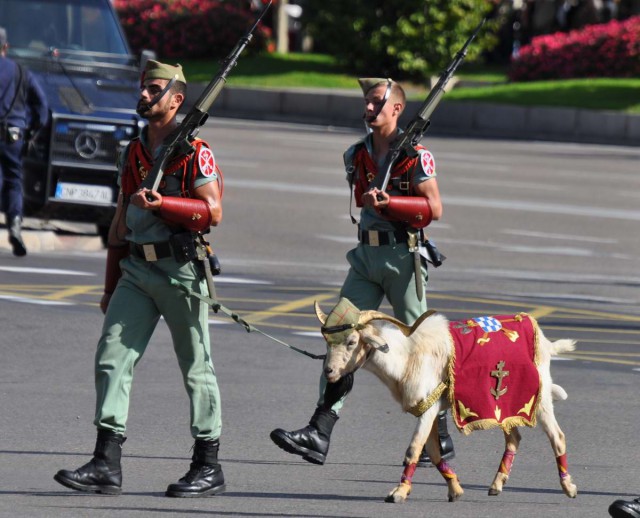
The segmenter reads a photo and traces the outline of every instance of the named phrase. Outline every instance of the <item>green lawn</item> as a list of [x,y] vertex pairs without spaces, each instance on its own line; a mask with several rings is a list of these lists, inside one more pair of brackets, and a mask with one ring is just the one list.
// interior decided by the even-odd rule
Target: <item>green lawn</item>
[[601,110],[610,110],[640,113],[640,78],[628,79],[595,78],[593,79],[578,79],[554,81],[540,81],[528,83],[500,84],[489,87],[467,88],[455,89],[447,95],[447,99],[452,100],[501,103],[525,106],[539,106],[568,107]]
[[[257,56],[241,56],[236,67],[232,70],[228,78],[228,84],[238,86],[276,87],[331,88],[357,88],[358,84],[353,76],[342,71],[330,56],[315,54],[292,54],[287,55],[271,54],[265,54]],[[182,60],[182,64],[189,81],[209,81],[220,67],[219,61],[199,61]]]
[[[622,111],[640,113],[640,78],[624,79],[599,78],[595,79],[580,79],[508,84],[505,71],[497,67],[489,68],[463,64],[459,70],[462,83],[475,85],[457,87],[445,97],[449,100],[501,103],[526,106],[536,105]],[[315,54],[264,54],[257,56],[242,56],[228,78],[228,85],[282,88],[341,88],[358,89],[356,78],[342,70],[330,56]],[[219,62],[200,60],[181,60],[189,81],[209,81],[219,69]],[[407,84],[407,90],[411,98],[424,98],[428,92],[423,85]]]

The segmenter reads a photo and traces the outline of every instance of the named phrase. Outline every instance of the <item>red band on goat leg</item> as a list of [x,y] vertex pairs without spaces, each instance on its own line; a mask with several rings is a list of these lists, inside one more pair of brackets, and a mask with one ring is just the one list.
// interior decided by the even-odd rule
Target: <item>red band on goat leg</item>
[[435,466],[441,474],[445,480],[452,479],[456,479],[457,477],[456,473],[453,470],[447,463],[446,461],[442,460]]
[[569,475],[566,456],[566,453],[564,454],[556,457],[557,465],[560,478],[565,478]]
[[412,484],[412,478],[415,472],[417,465],[417,463],[413,463],[405,466],[402,477],[401,478],[401,484],[405,484],[410,485]]
[[209,205],[205,201],[198,199],[171,197],[163,197],[161,206],[159,210],[160,217],[168,222],[178,224],[191,231],[203,231],[209,229],[212,219]]
[[105,275],[105,281],[104,292],[108,294],[112,294],[122,274],[119,262],[129,255],[129,245],[123,245],[121,246],[109,246],[107,250],[107,257]]
[[515,451],[505,450],[501,461],[500,466],[498,471],[503,474],[509,476],[516,453]]

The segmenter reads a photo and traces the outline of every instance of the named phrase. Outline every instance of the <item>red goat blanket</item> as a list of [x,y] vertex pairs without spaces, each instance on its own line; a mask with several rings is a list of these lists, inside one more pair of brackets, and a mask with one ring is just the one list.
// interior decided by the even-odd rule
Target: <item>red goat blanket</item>
[[537,324],[532,317],[524,313],[514,315],[488,316],[450,323],[450,331],[454,345],[454,354],[449,363],[449,396],[454,421],[459,430],[466,434],[478,429],[501,427],[506,433],[514,426],[535,426],[541,386],[538,370],[538,343]]

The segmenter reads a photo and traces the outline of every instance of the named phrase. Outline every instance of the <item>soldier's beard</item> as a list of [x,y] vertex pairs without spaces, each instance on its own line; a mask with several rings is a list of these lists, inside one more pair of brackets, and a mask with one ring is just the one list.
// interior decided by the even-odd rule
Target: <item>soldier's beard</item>
[[137,102],[136,111],[141,117],[145,118],[149,118],[151,109],[150,103],[146,103],[141,99]]

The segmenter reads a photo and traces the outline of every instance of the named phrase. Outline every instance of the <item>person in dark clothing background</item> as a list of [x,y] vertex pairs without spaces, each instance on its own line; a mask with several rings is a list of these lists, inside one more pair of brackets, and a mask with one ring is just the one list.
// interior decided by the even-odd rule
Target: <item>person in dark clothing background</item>
[[42,89],[30,72],[6,56],[9,45],[6,30],[0,26],[0,200],[2,211],[5,213],[9,239],[14,255],[25,256],[27,252],[21,233],[23,210],[22,155],[25,141],[28,136],[46,124],[48,119],[48,105]]

